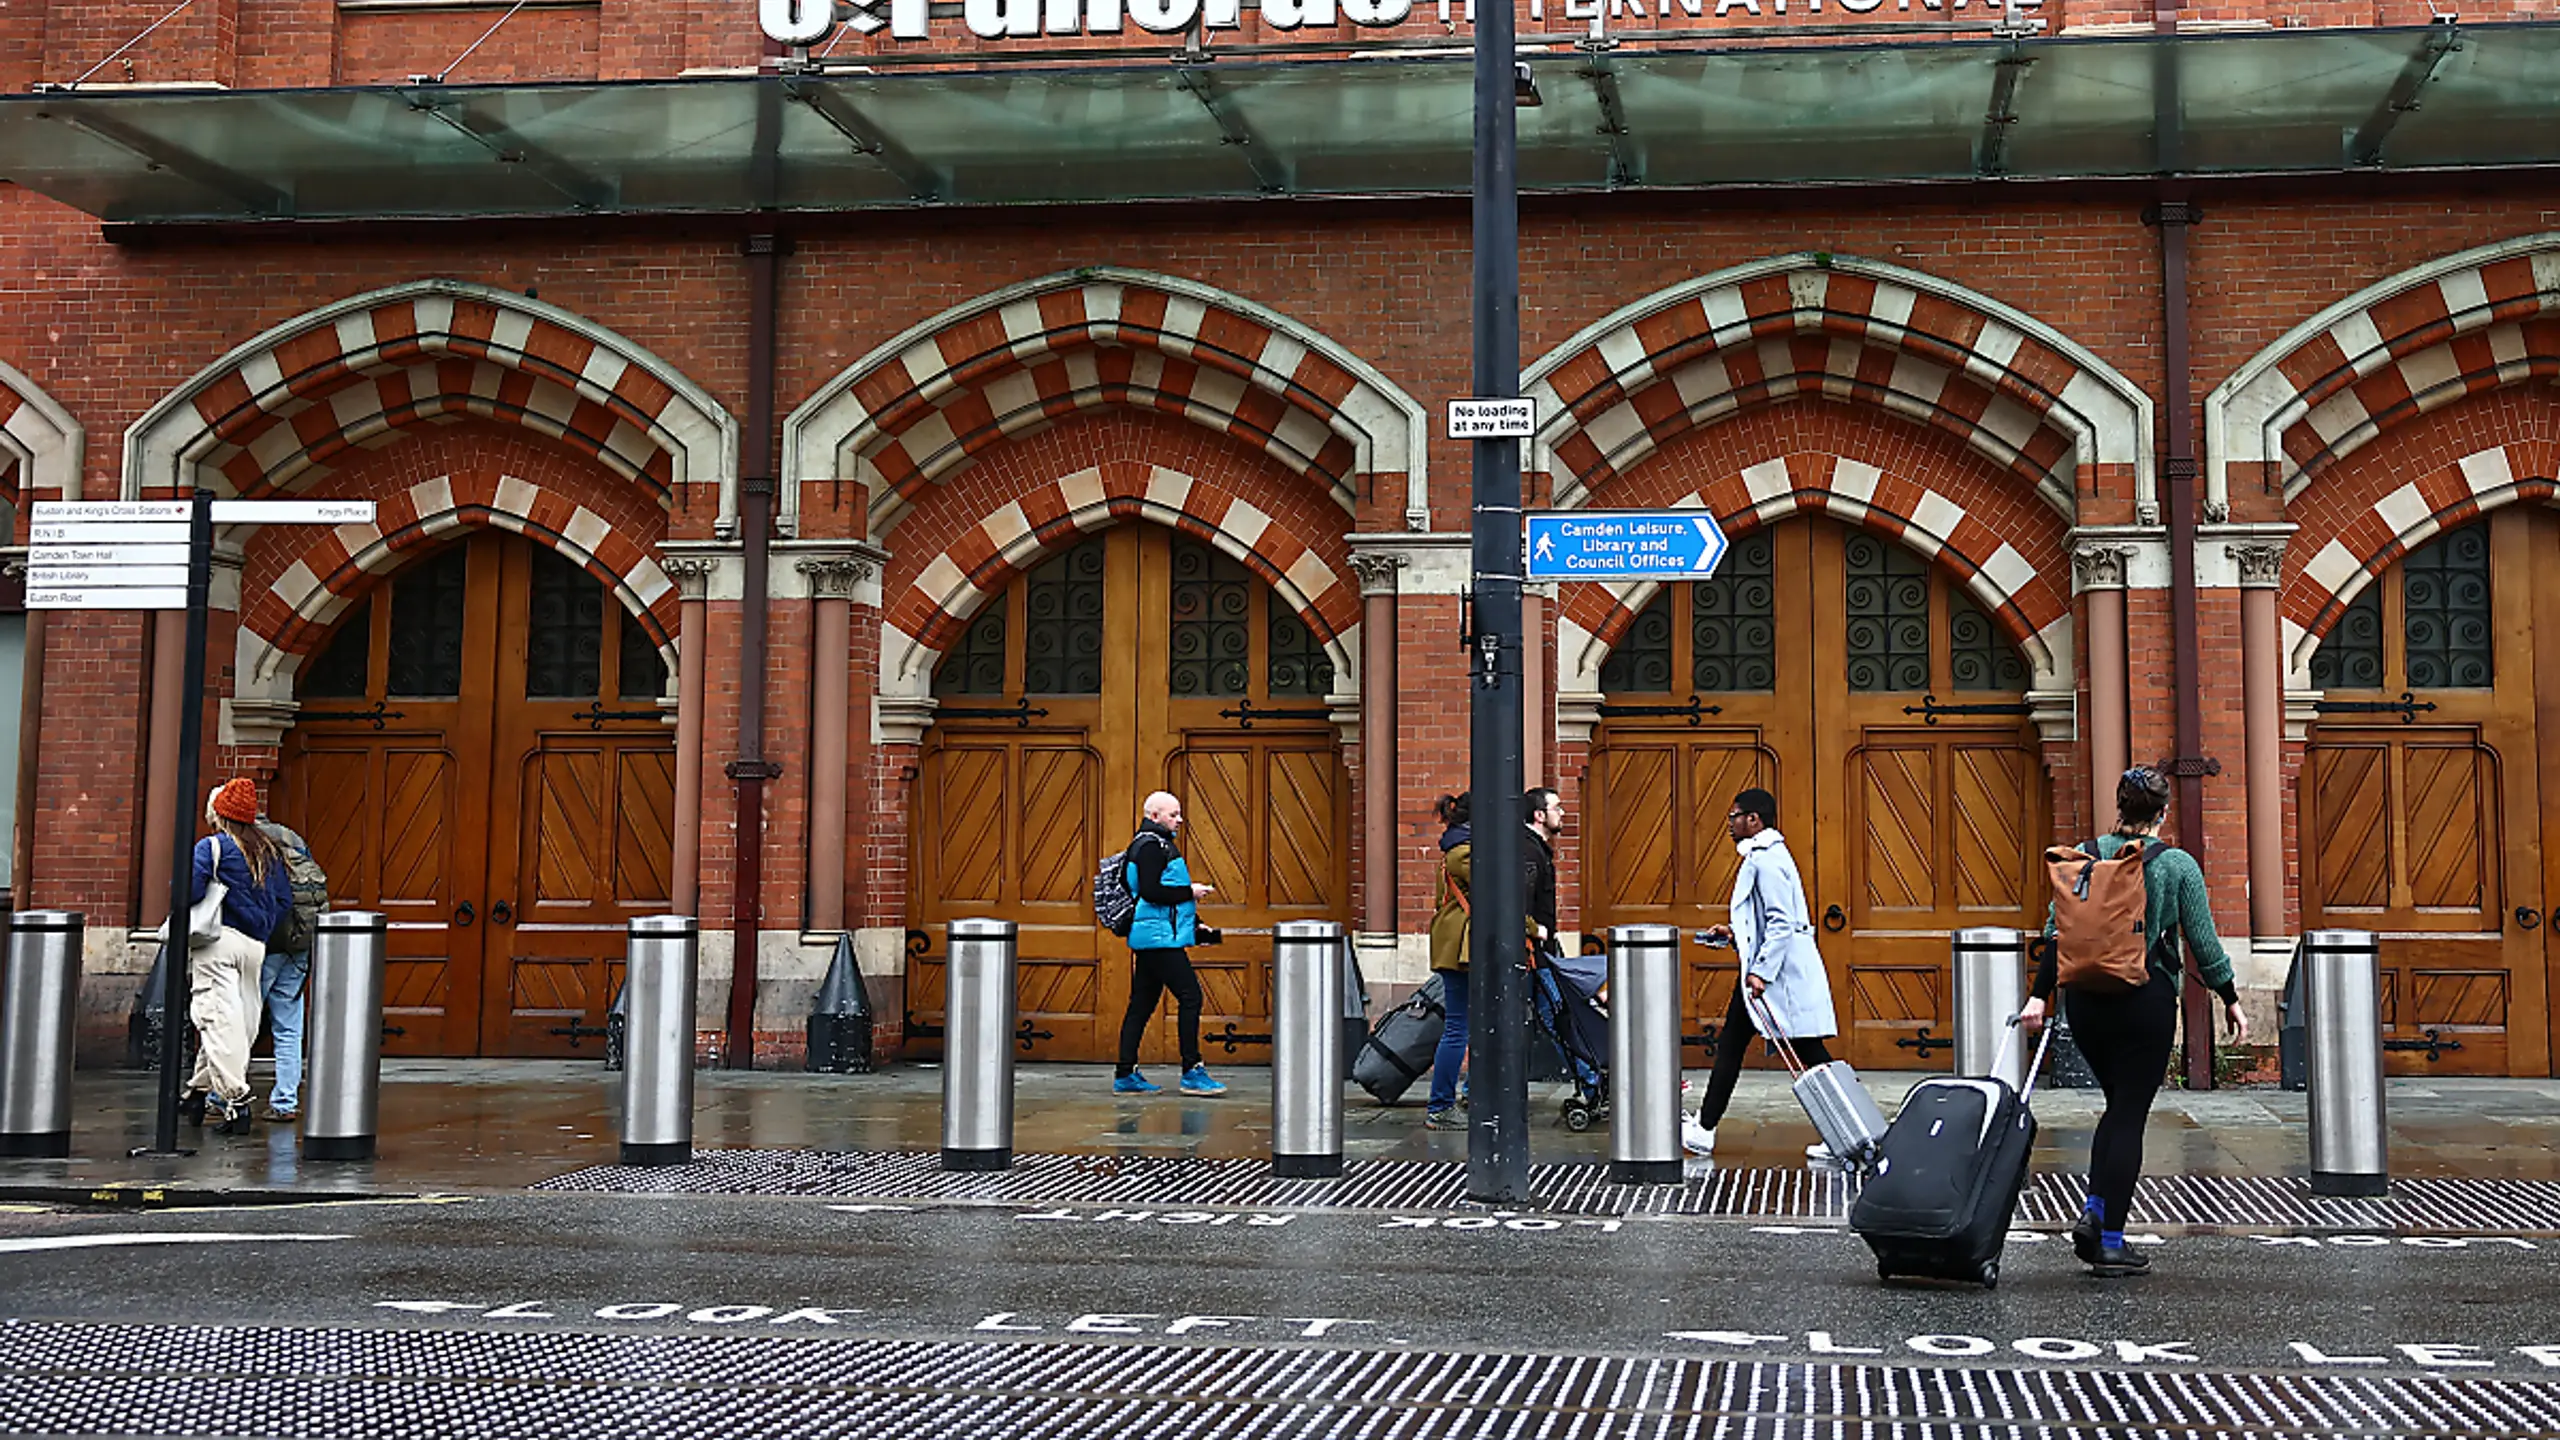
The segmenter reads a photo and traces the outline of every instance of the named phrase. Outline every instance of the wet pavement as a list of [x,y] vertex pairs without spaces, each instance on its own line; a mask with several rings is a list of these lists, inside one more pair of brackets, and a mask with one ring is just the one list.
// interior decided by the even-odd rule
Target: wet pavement
[[[386,1061],[380,1108],[380,1158],[364,1163],[305,1161],[292,1127],[261,1124],[238,1138],[183,1128],[192,1157],[128,1157],[152,1139],[151,1076],[126,1072],[81,1072],[76,1083],[71,1161],[0,1160],[0,1196],[48,1189],[174,1185],[189,1189],[358,1193],[514,1189],[617,1157],[617,1076],[591,1061]],[[696,1150],[937,1151],[940,1142],[940,1069],[905,1064],[871,1075],[706,1071],[696,1073]],[[1017,1070],[1016,1152],[1256,1158],[1269,1154],[1269,1070],[1255,1067],[1221,1068],[1231,1093],[1219,1098],[1113,1096],[1107,1066],[1027,1065]],[[2401,1079],[2390,1082],[2387,1104],[2394,1175],[2560,1180],[2560,1080]],[[2304,1096],[2269,1086],[2206,1092],[2163,1091],[2148,1133],[2147,1174],[2212,1176],[2301,1176],[2309,1165]],[[1748,1072],[1719,1136],[1719,1160],[1729,1167],[1796,1167],[1815,1133],[1778,1075]],[[1463,1160],[1466,1135],[1423,1131],[1418,1102],[1383,1108],[1352,1088],[1345,1103],[1345,1155],[1362,1160]],[[2095,1091],[2039,1090],[2039,1169],[2078,1169],[2099,1107]],[[1575,1135],[1556,1123],[1563,1087],[1533,1086],[1532,1150],[1539,1161],[1605,1160],[1605,1128]],[[1875,1074],[1867,1080],[1888,1113],[1918,1075]]]

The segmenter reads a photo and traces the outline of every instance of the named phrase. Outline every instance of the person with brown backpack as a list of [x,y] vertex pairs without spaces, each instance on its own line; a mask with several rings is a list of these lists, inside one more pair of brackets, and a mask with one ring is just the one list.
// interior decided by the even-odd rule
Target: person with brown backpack
[[2053,897],[2030,997],[2020,1014],[2023,1029],[2040,1028],[2056,985],[2064,992],[2070,1031],[2099,1082],[2106,1102],[2091,1145],[2090,1194],[2072,1231],[2075,1253],[2099,1276],[2143,1274],[2150,1262],[2125,1244],[2124,1231],[2141,1166],[2149,1110],[2164,1080],[2176,1032],[2181,977],[2180,938],[2195,956],[2201,981],[2222,999],[2234,1044],[2249,1037],[2229,962],[2214,928],[2205,881],[2195,857],[2157,839],[2169,798],[2168,780],[2152,768],[2125,771],[2117,787],[2118,820],[2114,832],[2078,847],[2052,847],[2045,856]]

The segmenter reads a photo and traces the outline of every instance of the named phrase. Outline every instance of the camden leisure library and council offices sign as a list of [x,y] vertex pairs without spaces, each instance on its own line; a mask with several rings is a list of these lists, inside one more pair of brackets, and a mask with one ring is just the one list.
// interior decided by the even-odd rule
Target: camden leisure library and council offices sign
[[[964,0],[963,17],[970,33],[981,40],[1038,39],[1122,35],[1130,29],[1157,35],[1242,29],[1243,0]],[[1966,11],[1970,0],[1557,0],[1561,17],[1569,21],[1741,21],[1786,18],[1810,20],[1832,13],[1856,19],[1883,13],[1927,14]],[[931,0],[757,0],[762,33],[780,45],[809,46],[828,40],[841,25],[864,37],[886,32],[894,41],[931,39]],[[1442,24],[1473,22],[1476,0],[1370,0],[1258,0],[1259,21],[1264,30],[1292,32],[1305,28],[1331,30],[1341,24],[1381,29],[1406,24],[1421,6],[1431,7]],[[1526,0],[1526,14],[1533,23],[1545,21],[1547,0]],[[1997,15],[2003,0],[1972,0],[1971,8]]]

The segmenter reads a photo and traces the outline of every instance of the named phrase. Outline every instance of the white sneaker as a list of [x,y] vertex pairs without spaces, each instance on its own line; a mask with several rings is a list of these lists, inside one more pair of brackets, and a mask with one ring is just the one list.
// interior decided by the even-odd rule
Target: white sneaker
[[1808,1163],[1817,1166],[1831,1166],[1837,1164],[1837,1158],[1827,1145],[1819,1142],[1807,1147],[1805,1153]]
[[1701,1125],[1694,1115],[1683,1115],[1681,1127],[1681,1139],[1684,1150],[1689,1154],[1701,1156],[1712,1156],[1715,1145],[1716,1131]]

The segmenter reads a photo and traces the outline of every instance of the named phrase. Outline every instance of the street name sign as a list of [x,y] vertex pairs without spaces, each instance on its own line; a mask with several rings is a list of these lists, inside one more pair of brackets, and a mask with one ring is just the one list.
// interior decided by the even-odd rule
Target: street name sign
[[1709,579],[1727,548],[1726,538],[1714,518],[1704,510],[1534,512],[1526,517],[1526,578],[1532,581],[1562,580]]
[[1523,397],[1514,399],[1463,399],[1450,401],[1448,408],[1448,438],[1454,440],[1525,439],[1534,435],[1536,426],[1535,400]]
[[[190,534],[190,503],[126,501],[84,502],[40,501],[31,508],[26,598],[29,609],[168,610],[186,609]],[[377,510],[373,501],[215,500],[210,511],[216,524],[344,524],[373,522]]]

